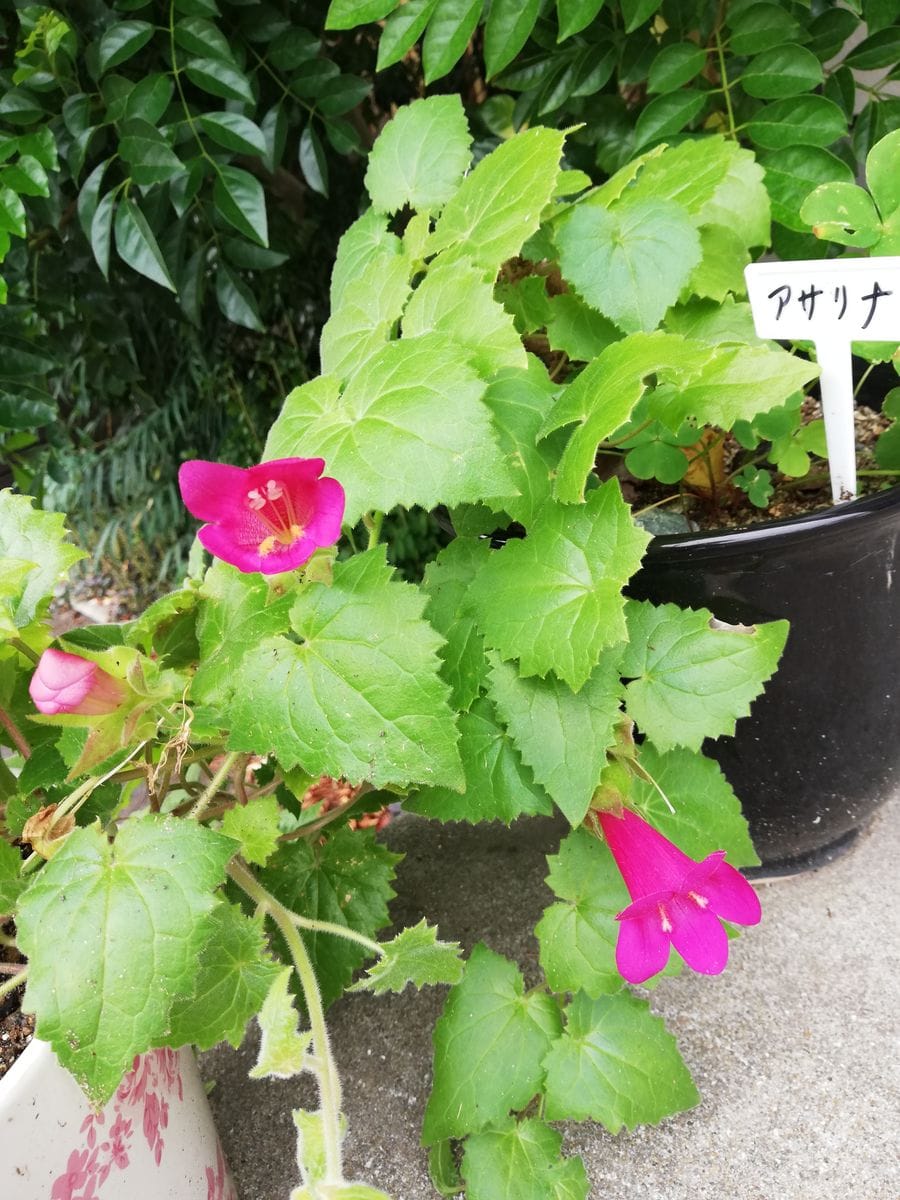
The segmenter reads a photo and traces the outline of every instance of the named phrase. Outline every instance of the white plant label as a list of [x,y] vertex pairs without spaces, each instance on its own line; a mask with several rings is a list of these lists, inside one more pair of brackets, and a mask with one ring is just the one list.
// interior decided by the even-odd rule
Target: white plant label
[[762,263],[746,266],[745,277],[757,336],[764,338],[814,342],[820,373],[820,383],[833,496],[835,502],[852,499],[857,491],[851,342],[900,342],[900,256]]

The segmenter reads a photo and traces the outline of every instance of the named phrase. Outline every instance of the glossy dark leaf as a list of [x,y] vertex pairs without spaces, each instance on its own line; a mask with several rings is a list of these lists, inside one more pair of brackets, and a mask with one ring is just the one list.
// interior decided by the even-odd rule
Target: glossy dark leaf
[[259,126],[247,118],[239,114],[230,112],[215,112],[202,114],[197,118],[197,122],[206,134],[217,144],[235,153],[252,155],[265,156],[267,152],[266,138]]
[[255,100],[249,80],[233,63],[207,57],[191,59],[185,67],[185,73],[192,83],[209,94],[226,99],[238,100],[253,104]]
[[227,222],[245,236],[263,246],[268,246],[268,231],[264,192],[260,181],[242,169],[231,166],[222,166],[217,175],[213,192],[216,209]]
[[155,237],[144,215],[136,203],[128,197],[120,201],[115,216],[115,245],[120,258],[137,272],[156,283],[174,292],[176,288]]
[[108,278],[113,216],[116,199],[116,191],[110,191],[97,204],[90,222],[89,238],[94,256],[98,266],[104,278]]
[[310,123],[304,129],[301,135],[299,145],[299,160],[301,169],[307,182],[312,189],[324,196],[328,196],[328,169],[324,149],[318,134]]
[[98,66],[101,74],[126,61],[139,51],[153,36],[154,28],[150,23],[140,20],[130,20],[117,23],[106,30],[101,39],[98,50]]
[[492,0],[484,33],[484,52],[488,77],[493,77],[507,66],[521,50],[533,30],[540,8],[540,0]]
[[234,323],[258,332],[263,332],[263,327],[254,297],[247,284],[221,260],[216,273],[216,297],[220,310],[226,318]]

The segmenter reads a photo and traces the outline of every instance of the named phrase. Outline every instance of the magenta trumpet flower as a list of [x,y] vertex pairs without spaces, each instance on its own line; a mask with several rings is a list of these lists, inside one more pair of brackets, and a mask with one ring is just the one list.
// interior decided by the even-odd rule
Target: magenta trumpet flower
[[321,459],[288,458],[268,461],[247,469],[201,460],[186,461],[179,470],[179,484],[183,501],[192,514],[205,523],[197,534],[205,549],[244,572],[272,574],[288,571],[306,562],[316,550],[338,541],[344,509],[344,491],[337,479],[321,477],[325,462]]
[[736,869],[724,861],[725,851],[717,851],[697,863],[634,812],[624,808],[621,813],[601,812],[597,814],[603,833],[633,902],[616,916],[620,926],[616,949],[616,961],[619,972],[630,984],[642,983],[665,967],[672,944],[692,969],[705,974],[720,974],[725,968],[728,956],[728,937],[721,920],[752,926],[761,920],[761,907],[755,891]]
[[110,714],[121,705],[128,695],[128,689],[124,683],[110,675],[95,663],[70,653],[54,649],[47,649],[42,654],[29,685],[29,693],[38,710],[45,715],[69,714],[90,716]]

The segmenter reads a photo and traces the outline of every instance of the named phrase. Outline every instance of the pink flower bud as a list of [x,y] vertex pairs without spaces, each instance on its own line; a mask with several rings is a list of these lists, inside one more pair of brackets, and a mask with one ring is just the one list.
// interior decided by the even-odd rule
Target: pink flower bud
[[71,714],[92,716],[112,713],[127,697],[127,686],[94,663],[73,654],[49,648],[42,655],[29,686],[29,693],[38,710],[45,715]]

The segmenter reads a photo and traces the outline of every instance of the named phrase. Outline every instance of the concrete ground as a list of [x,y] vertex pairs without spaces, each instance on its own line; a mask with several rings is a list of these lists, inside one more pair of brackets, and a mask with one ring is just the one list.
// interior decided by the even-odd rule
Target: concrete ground
[[[714,979],[689,974],[662,982],[652,1002],[676,1036],[704,1097],[700,1107],[661,1125],[614,1137],[593,1124],[563,1126],[567,1151],[582,1155],[597,1200],[900,1200],[900,800],[888,805],[851,852],[818,872],[761,885],[764,923],[733,945],[728,970]],[[441,936],[471,946],[479,938],[535,975],[537,947],[530,930],[550,896],[544,885],[544,854],[554,849],[560,832],[550,820],[529,821],[511,833],[501,827],[441,826],[406,817],[387,830],[392,847],[406,852],[392,913],[401,925],[425,915],[439,924]],[[345,998],[330,1011],[330,1025],[342,1075],[349,1128],[347,1155],[353,1174],[400,1200],[435,1200],[418,1137],[431,1072],[431,1030],[443,1002],[443,988],[397,996]],[[221,1047],[203,1056],[202,1069],[217,1085],[210,1096],[242,1200],[285,1200],[298,1182],[290,1108],[315,1105],[314,1091],[306,1081],[249,1081],[256,1046],[246,1044],[238,1053]]]

